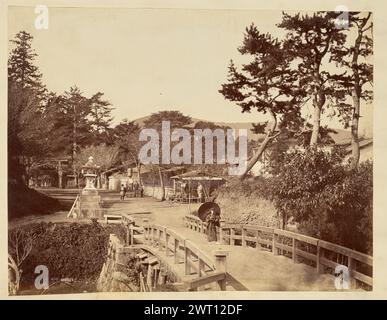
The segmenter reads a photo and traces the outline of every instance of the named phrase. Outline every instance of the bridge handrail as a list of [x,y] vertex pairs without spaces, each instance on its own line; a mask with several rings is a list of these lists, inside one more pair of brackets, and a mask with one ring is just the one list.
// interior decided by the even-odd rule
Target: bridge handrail
[[[230,224],[221,220],[218,228],[220,243],[237,246],[254,246],[259,249],[266,249],[270,251],[275,255],[283,255],[293,259],[294,262],[302,262],[315,267],[317,272],[324,273],[327,268],[331,273],[339,265],[345,265],[348,269],[352,285],[356,286],[357,282],[365,284],[371,288],[373,284],[372,272],[373,262],[373,257],[357,251],[339,245],[315,238],[290,231],[257,225]],[[185,215],[185,224],[187,228],[203,233],[206,233],[207,223],[202,221],[199,217],[192,215]]]
[[174,264],[184,263],[184,275],[194,277],[185,280],[185,284],[189,290],[197,290],[197,288],[216,282],[221,290],[225,290],[226,274],[225,268],[227,255],[219,251],[215,251],[215,260],[211,258],[191,241],[174,231],[161,225],[153,224],[144,224],[144,239],[148,245],[164,252],[165,256],[174,256]]

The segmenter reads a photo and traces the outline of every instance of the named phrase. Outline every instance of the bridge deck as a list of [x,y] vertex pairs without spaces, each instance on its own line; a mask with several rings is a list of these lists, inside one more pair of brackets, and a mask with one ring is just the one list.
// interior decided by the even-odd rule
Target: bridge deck
[[[214,243],[208,243],[205,235],[186,228],[184,225],[183,216],[189,213],[189,205],[161,203],[149,198],[130,200],[124,213],[138,213],[133,216],[137,224],[141,225],[144,217],[148,218],[150,222],[162,225],[172,229],[181,235],[191,240],[202,250],[212,257],[212,252],[218,249],[227,250],[230,252],[227,262],[227,271],[229,274],[227,290],[272,291],[281,291],[292,290],[297,291],[324,290],[335,290],[334,279],[331,275],[317,273],[316,269],[301,263],[295,264],[292,260],[282,256],[275,256],[271,253],[263,250],[247,247],[222,245]],[[190,206],[190,209],[198,208],[196,204]]]

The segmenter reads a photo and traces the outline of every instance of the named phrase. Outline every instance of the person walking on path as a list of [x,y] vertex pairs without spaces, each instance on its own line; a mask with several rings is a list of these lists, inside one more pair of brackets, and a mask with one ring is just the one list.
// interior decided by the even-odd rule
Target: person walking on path
[[126,192],[126,186],[125,188],[124,184],[121,184],[120,193],[120,198],[122,202],[125,198]]
[[136,181],[133,186],[134,190],[134,197],[138,197],[139,189],[139,185],[137,181]]
[[207,227],[206,231],[209,243],[210,242],[216,242],[217,240],[217,232],[216,228],[220,226],[220,216],[216,214],[215,213],[213,209],[211,209],[211,210],[207,217],[206,216]]

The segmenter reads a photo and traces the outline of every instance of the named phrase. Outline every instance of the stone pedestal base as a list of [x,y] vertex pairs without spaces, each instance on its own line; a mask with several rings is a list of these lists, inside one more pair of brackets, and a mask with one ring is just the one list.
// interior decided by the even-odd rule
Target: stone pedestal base
[[76,217],[81,219],[84,218],[89,218],[89,219],[93,218],[102,219],[104,214],[104,209],[101,208],[100,200],[101,200],[97,190],[95,189],[83,189],[80,196],[77,204],[75,209],[74,209]]

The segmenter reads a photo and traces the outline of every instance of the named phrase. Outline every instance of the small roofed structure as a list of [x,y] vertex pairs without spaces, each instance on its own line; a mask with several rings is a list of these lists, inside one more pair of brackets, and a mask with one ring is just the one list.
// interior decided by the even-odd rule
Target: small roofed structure
[[212,191],[217,188],[225,182],[225,179],[219,176],[212,176],[207,173],[203,172],[199,170],[194,170],[178,175],[172,176],[173,184],[174,197],[176,201],[189,203],[194,202],[200,202],[200,194],[198,194],[198,189],[199,185],[202,185],[205,199],[209,198]]

